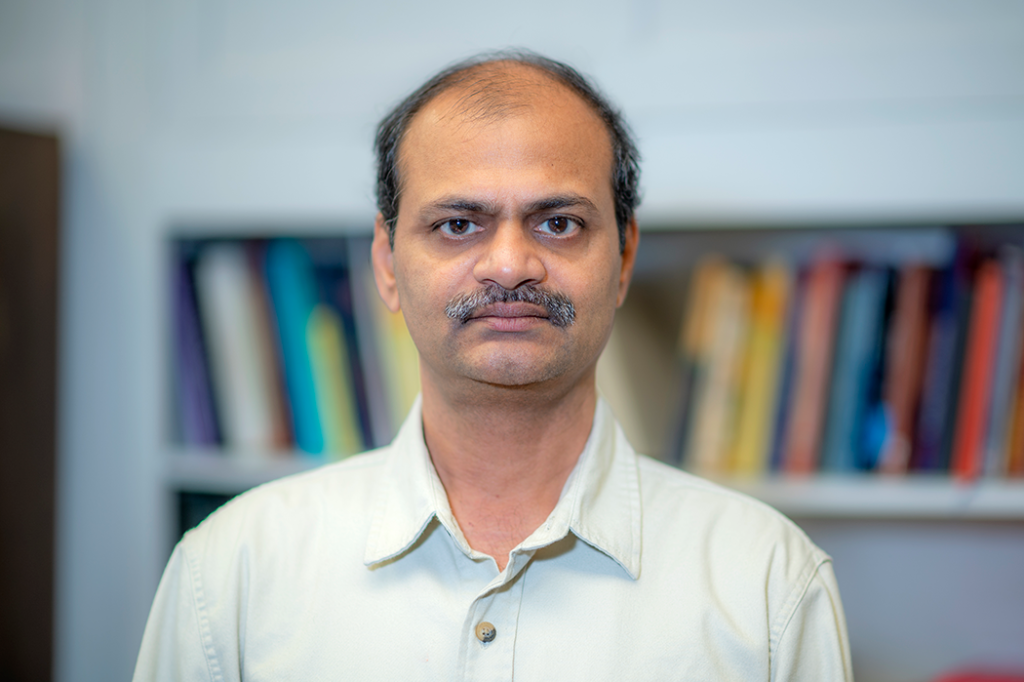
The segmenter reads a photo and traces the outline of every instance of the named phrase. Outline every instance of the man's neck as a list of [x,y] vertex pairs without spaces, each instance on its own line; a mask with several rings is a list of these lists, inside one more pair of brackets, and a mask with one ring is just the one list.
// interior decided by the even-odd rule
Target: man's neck
[[423,389],[424,437],[435,468],[446,491],[451,509],[471,547],[493,557],[503,571],[510,552],[540,526],[553,510],[568,477],[580,456],[591,430],[596,403],[596,390],[592,373],[587,379],[564,391],[487,387],[457,394],[436,390],[436,385],[424,376]]

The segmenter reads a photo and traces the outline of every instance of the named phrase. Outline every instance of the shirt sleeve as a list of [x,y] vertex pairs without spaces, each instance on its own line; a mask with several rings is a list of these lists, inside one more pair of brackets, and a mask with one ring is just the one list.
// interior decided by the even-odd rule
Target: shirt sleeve
[[853,677],[845,618],[831,561],[826,560],[819,564],[812,575],[781,636],[773,658],[771,679],[776,682],[819,682],[823,680],[853,682]]
[[218,668],[212,647],[208,624],[202,612],[202,595],[185,549],[180,543],[175,549],[160,581],[147,623],[132,682],[182,682],[189,681],[220,682],[224,679]]

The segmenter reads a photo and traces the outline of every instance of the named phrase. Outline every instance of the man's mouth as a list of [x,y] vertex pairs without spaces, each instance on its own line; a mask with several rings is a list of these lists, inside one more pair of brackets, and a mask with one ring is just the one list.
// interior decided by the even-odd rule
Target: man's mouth
[[573,303],[563,294],[546,290],[532,285],[524,285],[511,290],[492,283],[474,292],[457,296],[448,303],[445,310],[447,316],[464,324],[473,319],[484,318],[495,318],[512,320],[523,318],[523,322],[513,327],[523,326],[531,318],[546,319],[555,326],[564,327],[572,325],[575,320],[575,309]]
[[480,307],[470,315],[468,319],[477,319],[483,317],[514,318],[526,317],[549,318],[549,314],[545,308],[538,305],[526,303],[496,303]]

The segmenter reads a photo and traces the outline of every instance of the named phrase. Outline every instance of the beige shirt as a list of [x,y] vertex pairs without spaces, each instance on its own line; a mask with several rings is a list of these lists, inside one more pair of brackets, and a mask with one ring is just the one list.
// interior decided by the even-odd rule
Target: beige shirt
[[[175,550],[159,586],[138,658],[134,680],[299,681],[342,680],[616,680],[800,680],[810,682],[852,680],[845,620],[830,560],[790,521],[763,504],[634,453],[604,402],[599,403],[589,439],[549,519],[511,553],[505,571],[499,572],[493,559],[468,547],[425,448],[418,402],[391,446],[260,487],[235,499],[185,536]],[[481,622],[493,629],[493,640],[484,643],[479,636]]]

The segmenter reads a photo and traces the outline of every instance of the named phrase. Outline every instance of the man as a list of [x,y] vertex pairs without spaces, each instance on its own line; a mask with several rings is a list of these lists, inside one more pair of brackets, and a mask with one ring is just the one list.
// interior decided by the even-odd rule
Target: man
[[787,520],[759,503],[634,454],[596,390],[594,370],[630,281],[637,244],[637,154],[620,117],[569,67],[530,54],[514,53],[464,63],[438,75],[399,105],[378,129],[379,205],[372,256],[379,292],[390,309],[403,312],[421,357],[422,395],[391,447],[258,488],[225,506],[179,543],[161,582],[140,653],[135,679],[256,680],[456,680],[850,680],[851,674],[843,613],[829,559]]

